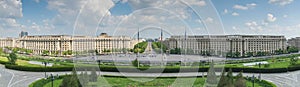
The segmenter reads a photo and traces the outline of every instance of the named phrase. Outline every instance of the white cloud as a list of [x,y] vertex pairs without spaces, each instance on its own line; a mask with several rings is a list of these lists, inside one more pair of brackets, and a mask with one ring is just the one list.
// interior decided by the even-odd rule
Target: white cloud
[[0,18],[19,18],[23,16],[22,11],[22,4],[21,0],[1,0],[0,3]]
[[233,30],[237,30],[239,29],[235,26],[233,26],[232,28]]
[[206,1],[204,0],[184,0],[191,5],[202,6],[206,6]]
[[284,6],[292,3],[294,0],[269,0],[269,2],[268,3],[277,5]]
[[2,18],[1,17],[0,22],[2,25],[1,26],[5,28],[11,29],[12,28],[16,28],[20,26],[19,22],[18,24],[16,20],[17,19],[11,18]]
[[249,29],[254,30],[262,30],[262,26],[260,26],[257,22],[253,21],[249,22],[245,23],[245,24]]
[[39,0],[33,0],[37,3],[39,3],[41,1]]
[[251,3],[249,4],[244,5],[246,6],[242,5],[234,5],[233,7],[234,9],[245,10],[251,9],[256,7],[258,5],[254,3]]
[[3,36],[1,35],[8,36],[13,36],[13,34],[16,34],[17,36],[16,32],[19,31],[22,26],[23,25],[19,24],[17,20],[15,19],[23,17],[22,10],[22,5],[21,0],[0,0],[0,26],[1,30],[0,35]]
[[287,15],[283,15],[284,18],[287,18],[289,16]]
[[244,10],[248,10],[248,7],[240,5],[234,5],[233,9],[234,8],[235,9]]
[[239,16],[239,13],[235,12],[233,12],[232,15],[235,16]]
[[[83,35],[93,35],[94,32],[96,27],[97,27],[99,20],[105,16],[110,16],[111,14],[109,10],[110,8],[114,6],[114,2],[111,0],[75,0],[77,1],[71,0],[49,0],[48,3],[48,7],[50,10],[54,10],[58,12],[58,14],[52,19],[51,20],[54,25],[55,26],[64,26],[62,27],[55,27],[59,29],[61,32],[58,33],[71,33],[74,31],[74,34],[79,35],[80,32]],[[88,29],[93,29],[93,31],[92,31]],[[76,28],[76,30],[74,30],[72,29]],[[78,20],[77,18],[78,15]]]
[[206,23],[213,23],[214,21],[214,19],[210,17],[208,17],[203,21]]
[[227,14],[228,13],[228,9],[224,9],[224,12],[222,13]]
[[272,14],[267,14],[267,21],[270,22],[275,22],[277,18]]

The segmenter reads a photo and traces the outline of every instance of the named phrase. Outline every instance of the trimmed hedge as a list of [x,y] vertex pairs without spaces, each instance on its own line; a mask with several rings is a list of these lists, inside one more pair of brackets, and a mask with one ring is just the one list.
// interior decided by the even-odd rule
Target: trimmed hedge
[[[42,87],[48,83],[52,82],[51,81],[51,79],[47,78],[49,79],[43,79],[45,78],[38,80],[30,84],[29,87]],[[59,77],[55,79],[57,80],[58,79],[62,79],[67,76],[70,76],[68,75],[61,75],[63,76],[59,76]]]
[[[254,82],[258,84],[263,87],[278,87],[276,85],[272,83],[265,80],[260,80],[256,78],[255,78]],[[251,82],[252,82],[252,77],[249,77],[245,79],[247,80]]]
[[[143,73],[161,73],[161,72],[165,73],[169,73],[188,72],[207,72],[208,70],[208,68],[207,67],[203,68],[187,68],[173,67],[175,68],[169,67],[163,69],[161,68],[151,68],[151,70],[147,70],[150,68],[148,67],[140,67],[139,69],[128,67],[117,68],[116,66],[101,66],[100,69],[101,71],[114,72],[120,72],[118,71],[127,72],[140,72],[140,70],[143,70]],[[242,71],[245,73],[282,73],[287,72],[300,70],[300,65],[293,65],[295,66],[290,66],[286,68],[269,68],[271,69],[265,68],[260,68],[262,69],[256,68],[248,68],[230,67],[226,67],[224,68],[227,72],[230,68],[234,72],[238,72]],[[18,70],[23,71],[42,72],[51,72],[68,71],[72,71],[74,67],[75,66],[55,66],[44,68],[46,67],[34,67],[26,66],[14,65],[6,64],[4,68]],[[86,66],[84,67],[76,68],[77,71],[91,70],[94,68],[99,68],[96,66]],[[1,60],[0,62],[1,64]]]
[[24,71],[40,72],[46,72],[44,71],[48,72],[52,72],[67,71],[72,71],[73,67],[71,66],[57,67],[59,66],[53,67],[46,67],[48,68],[42,67],[33,67],[27,66],[13,65],[7,64],[6,63],[5,68],[10,69]]

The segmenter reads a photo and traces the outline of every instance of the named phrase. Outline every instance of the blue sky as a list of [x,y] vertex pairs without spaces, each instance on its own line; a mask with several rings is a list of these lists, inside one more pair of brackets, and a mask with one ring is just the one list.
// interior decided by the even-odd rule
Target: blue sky
[[[187,4],[178,3],[174,0],[173,1],[163,0],[121,0],[123,1],[115,0],[90,0],[90,3],[85,0],[20,0],[5,0],[0,5],[0,24],[0,37],[17,37],[19,32],[26,31],[31,35],[54,34],[61,34],[96,35],[103,32],[118,35],[131,35],[138,28],[145,29],[144,37],[158,37],[159,35],[158,30],[153,28],[161,28],[166,29],[165,32],[175,34],[183,34],[184,30],[188,28],[188,33],[198,35],[205,34],[209,34],[218,30],[216,26],[221,26],[221,22],[224,27],[224,34],[254,34],[277,35],[284,35],[288,38],[299,36],[300,22],[300,11],[297,10],[300,8],[300,0],[181,0],[189,3],[190,6],[184,6]],[[102,20],[100,24],[98,20]],[[216,13],[213,12],[216,8]],[[129,34],[123,34],[127,32]],[[214,5],[215,9],[212,8]]]

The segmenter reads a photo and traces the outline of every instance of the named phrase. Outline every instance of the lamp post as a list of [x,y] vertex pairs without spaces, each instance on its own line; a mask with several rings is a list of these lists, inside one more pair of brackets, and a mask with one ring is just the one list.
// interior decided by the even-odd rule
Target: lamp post
[[97,60],[99,69],[100,70],[99,73],[98,73],[100,76],[100,71],[101,71],[100,68],[100,66],[101,60]]
[[52,73],[50,75],[51,83],[51,87],[54,87],[53,83],[54,79],[54,77]]
[[204,78],[204,71],[205,73],[204,64],[205,62],[204,61],[200,61],[200,64],[203,70],[202,73],[202,78]]
[[255,76],[253,75],[251,79],[252,81],[252,87],[254,87],[255,80]]
[[45,78],[47,78],[46,71],[47,66],[48,62],[44,61],[43,63],[45,67],[44,70]]
[[261,63],[259,63],[259,77],[258,77],[260,81],[261,79],[261,69],[260,71],[261,67]]

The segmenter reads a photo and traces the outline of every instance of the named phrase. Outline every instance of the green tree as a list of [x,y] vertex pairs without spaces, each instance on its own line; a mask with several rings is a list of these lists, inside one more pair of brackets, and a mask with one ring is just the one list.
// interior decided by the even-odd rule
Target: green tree
[[227,80],[227,85],[224,87],[234,87],[234,79],[232,71],[232,69],[229,69],[229,70],[226,76]]
[[294,53],[299,52],[299,49],[297,47],[293,46],[288,46],[287,49],[288,53]]
[[72,55],[73,54],[72,50],[67,50],[67,55]]
[[136,58],[133,62],[132,60],[132,64],[134,67],[138,67],[139,65],[138,64],[138,60]]
[[81,83],[83,87],[87,87],[88,86],[89,78],[89,74],[88,76],[87,71],[83,72],[82,71],[80,75],[79,76],[80,83]]
[[226,75],[225,77],[226,72],[225,69],[222,73],[218,86],[219,87],[225,87],[227,84],[227,80],[228,82]]
[[66,87],[81,87],[80,83],[77,76],[77,71],[76,73],[75,69],[73,69],[71,77],[69,83],[72,85],[68,86]]
[[133,50],[135,54],[136,53],[143,53],[147,47],[148,45],[148,43],[146,42],[141,42],[135,45]]
[[246,81],[242,74],[244,72],[240,72],[236,77],[236,81],[234,82],[234,86],[237,87],[246,87]]
[[32,54],[34,52],[31,50],[27,49],[26,52],[26,54]]
[[92,69],[92,71],[90,77],[90,81],[93,82],[97,82],[98,77],[96,71],[96,69]]
[[64,76],[62,83],[61,82],[60,87],[71,87],[72,85],[70,82],[71,77],[70,76],[66,76],[65,78]]
[[170,52],[170,54],[181,54],[181,52],[180,48],[174,48],[176,49],[171,49]]
[[254,54],[253,52],[247,52],[246,55],[247,57],[251,57],[255,55]]
[[210,63],[209,71],[208,71],[206,83],[206,87],[217,87],[218,83],[218,81],[215,71],[214,66],[214,62]]
[[17,60],[17,55],[13,52],[11,53],[10,53],[8,57],[7,57],[10,64],[11,64],[15,65]]
[[296,65],[299,59],[295,57],[294,58],[290,58],[290,64],[292,65]]
[[49,55],[49,51],[48,50],[44,50],[42,53],[43,56],[48,56]]
[[4,53],[2,48],[0,48],[0,55]]
[[61,87],[81,87],[81,85],[78,79],[77,74],[74,68],[71,75],[71,76],[64,77],[64,78],[60,86]]
[[235,58],[239,58],[240,56],[240,52],[235,52],[234,55]]

